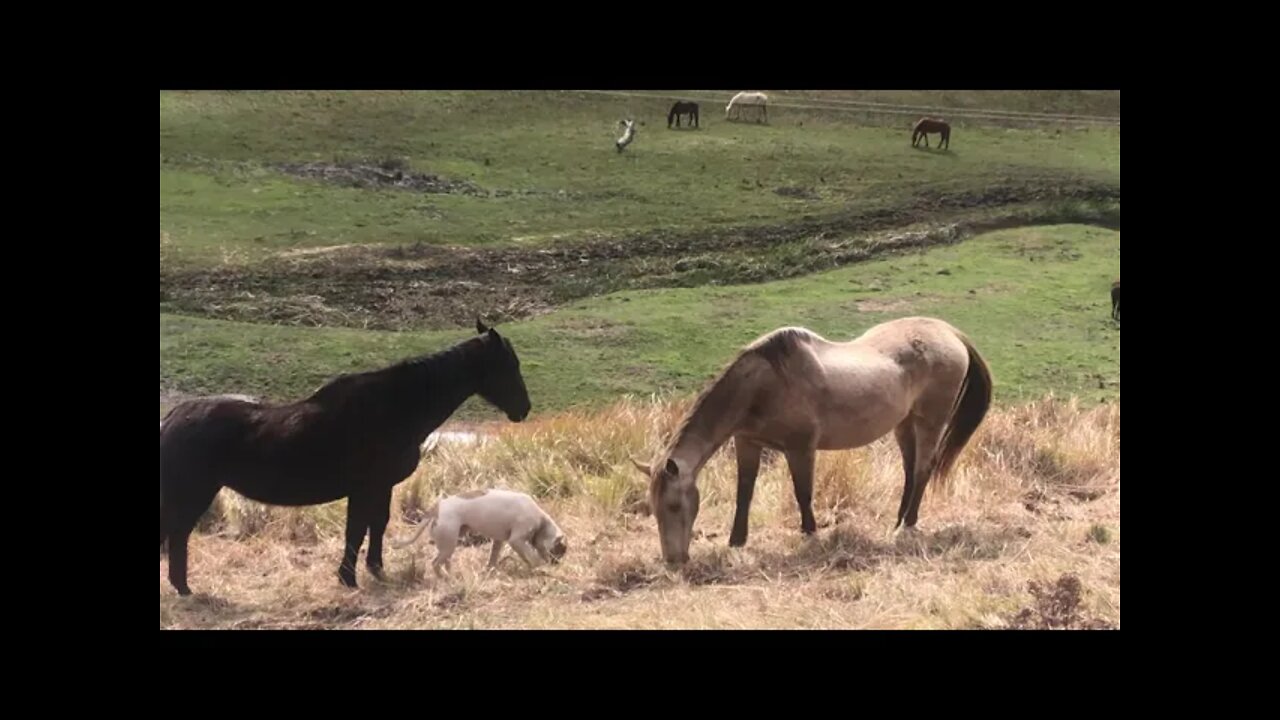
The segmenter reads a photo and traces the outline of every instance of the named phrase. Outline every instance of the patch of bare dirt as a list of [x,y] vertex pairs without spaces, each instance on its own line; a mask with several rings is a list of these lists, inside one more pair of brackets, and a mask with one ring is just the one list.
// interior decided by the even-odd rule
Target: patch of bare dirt
[[797,199],[810,200],[817,200],[821,198],[812,188],[796,186],[782,186],[774,189],[775,194],[785,197]]
[[411,171],[405,162],[397,160],[386,160],[376,163],[323,163],[319,162],[301,163],[282,163],[272,166],[275,170],[291,176],[316,180],[345,187],[368,189],[375,188],[392,188],[427,193],[487,196],[489,192],[468,181],[447,179],[436,175]]
[[[189,314],[231,320],[312,326],[336,326],[372,329],[441,329],[471,326],[478,315],[496,323],[535,316],[569,300],[625,289],[701,285],[710,281],[742,284],[795,276],[931,246],[957,243],[972,234],[1027,223],[1020,217],[964,219],[964,211],[1052,199],[1118,200],[1119,188],[1055,178],[1036,183],[997,184],[980,193],[918,193],[908,205],[857,210],[826,218],[805,217],[796,221],[772,225],[684,230],[658,230],[621,237],[602,236],[537,248],[447,248],[422,244],[396,247],[355,246],[277,257],[255,265],[192,270],[161,267],[160,296],[170,309]],[[875,233],[921,223],[934,224],[933,230],[868,237]],[[787,262],[776,259],[779,247],[796,248]],[[397,169],[387,182],[416,182]],[[378,178],[390,172],[377,167]]]
[[387,189],[434,194],[453,194],[497,198],[535,196],[566,200],[626,199],[641,202],[645,200],[626,191],[604,190],[586,192],[552,188],[486,189],[470,181],[446,178],[435,174],[413,171],[406,159],[389,158],[378,161],[279,163],[268,166],[273,170],[292,176],[344,187],[363,189]]

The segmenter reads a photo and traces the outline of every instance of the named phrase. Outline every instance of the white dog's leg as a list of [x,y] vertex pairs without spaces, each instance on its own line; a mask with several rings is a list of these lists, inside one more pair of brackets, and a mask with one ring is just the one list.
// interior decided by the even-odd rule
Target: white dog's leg
[[508,541],[512,547],[531,568],[535,567],[537,564],[538,555],[530,544],[527,539],[513,535]]
[[459,528],[451,528],[446,525],[437,524],[433,529],[432,535],[437,547],[437,555],[433,562],[433,571],[437,577],[442,577],[441,568],[450,569],[451,557],[455,549],[458,538]]
[[492,568],[496,567],[505,541],[499,539],[495,539],[493,544],[489,561],[489,567]]

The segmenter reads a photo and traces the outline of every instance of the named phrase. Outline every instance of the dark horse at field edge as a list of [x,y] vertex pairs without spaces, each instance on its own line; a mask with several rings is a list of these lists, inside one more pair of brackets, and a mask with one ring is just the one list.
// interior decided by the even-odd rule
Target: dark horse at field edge
[[680,127],[680,115],[689,115],[689,123],[691,127],[700,127],[699,122],[699,104],[689,101],[678,101],[672,105],[668,115],[668,128],[671,128],[674,120],[675,127]]
[[929,148],[928,134],[933,133],[941,134],[938,146],[940,150],[945,146],[948,150],[951,131],[951,126],[945,121],[938,118],[925,117],[918,120],[914,125],[912,131],[912,147],[917,147],[920,140],[923,139],[925,148]]
[[437,353],[415,358],[378,370],[338,376],[298,403],[271,405],[234,398],[200,398],[179,404],[163,420],[160,433],[160,545],[168,541],[169,581],[180,595],[191,595],[187,580],[189,535],[220,489],[227,487],[252,500],[276,506],[309,506],[348,498],[344,552],[338,573],[342,585],[356,587],[356,558],[367,531],[370,541],[366,562],[369,572],[381,579],[383,539],[389,521],[392,490],[418,467],[422,441],[475,393],[519,423],[532,410],[518,358],[509,340],[477,320],[478,335]]

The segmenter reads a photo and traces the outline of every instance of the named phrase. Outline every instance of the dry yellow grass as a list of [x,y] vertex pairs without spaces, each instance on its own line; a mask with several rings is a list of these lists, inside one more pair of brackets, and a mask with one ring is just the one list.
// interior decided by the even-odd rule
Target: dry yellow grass
[[436,582],[428,568],[435,549],[424,538],[410,548],[385,550],[388,582],[377,582],[360,566],[360,590],[347,590],[336,582],[344,503],[295,510],[263,507],[224,490],[191,544],[191,598],[179,598],[166,581],[167,560],[160,562],[160,627],[169,628],[911,628],[1120,627],[1120,412],[1118,404],[1082,409],[1073,402],[1049,398],[1026,406],[994,410],[963,454],[946,489],[925,496],[918,536],[891,535],[902,483],[899,453],[890,437],[862,450],[820,453],[814,500],[821,530],[814,539],[803,538],[785,461],[775,455],[762,471],[752,510],[750,540],[742,550],[726,547],[736,485],[731,445],[718,452],[701,475],[702,503],[690,565],[681,573],[669,572],[659,563],[655,521],[639,512],[646,485],[626,457],[650,458],[689,402],[626,401],[598,413],[561,415],[519,425],[500,425],[484,449],[442,444],[396,492],[388,538],[404,538],[421,509],[442,494],[478,487],[508,487],[533,493],[569,535],[570,551],[563,564],[529,571],[507,548],[498,571],[486,573],[487,547],[461,547],[454,557],[454,578]]

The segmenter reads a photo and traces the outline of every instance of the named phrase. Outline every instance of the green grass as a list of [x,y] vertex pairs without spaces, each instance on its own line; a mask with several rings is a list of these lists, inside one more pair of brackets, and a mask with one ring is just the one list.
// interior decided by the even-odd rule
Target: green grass
[[[608,403],[627,393],[686,392],[700,388],[747,341],[780,325],[804,325],[832,339],[850,338],[876,322],[911,314],[934,315],[948,320],[971,335],[995,374],[997,402],[1010,403],[1053,393],[1075,394],[1088,401],[1119,398],[1120,330],[1109,318],[1109,284],[1119,271],[1120,233],[1088,226],[1066,225],[999,231],[917,255],[878,260],[800,278],[756,285],[628,291],[573,302],[550,314],[500,327],[519,351],[536,412]],[[302,396],[337,373],[375,368],[409,355],[432,352],[467,337],[465,332],[390,333],[339,329],[307,329],[222,322],[160,314],[161,387],[191,392],[248,392],[279,400]],[[461,417],[497,417],[475,401],[464,408]]]
[[783,102],[830,101],[853,101],[991,111],[1005,111],[1120,117],[1120,93],[1116,91],[1083,91],[1061,90],[1023,91],[995,90],[857,90],[781,91],[768,91],[772,100]]
[[[566,237],[613,236],[646,229],[764,223],[909,201],[923,190],[939,193],[973,192],[1002,181],[1074,179],[1120,185],[1119,129],[1061,130],[958,127],[948,154],[911,149],[906,116],[899,127],[861,127],[845,113],[778,108],[768,126],[726,123],[711,103],[704,103],[702,131],[669,132],[664,125],[668,101],[546,92],[190,92],[160,93],[160,191],[161,267],[254,261],[288,249],[348,244],[420,242],[451,245],[544,244]],[[287,177],[268,168],[275,162],[403,157],[417,170],[471,181],[488,190],[533,191],[532,195],[489,198],[341,188]],[[644,122],[636,142],[621,155],[613,150],[617,119],[629,114]],[[944,93],[933,102],[966,107],[989,97],[981,94]],[[1003,107],[1035,107],[1036,93],[1009,93]],[[773,192],[784,185],[813,189],[815,199],[786,198]],[[1047,93],[1044,108],[1069,111],[1072,95]],[[1081,112],[1098,112],[1099,95],[1079,94]]]

